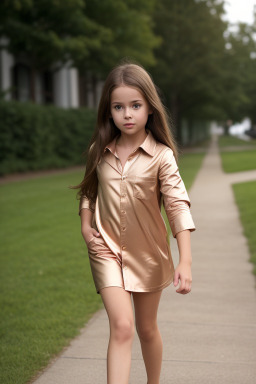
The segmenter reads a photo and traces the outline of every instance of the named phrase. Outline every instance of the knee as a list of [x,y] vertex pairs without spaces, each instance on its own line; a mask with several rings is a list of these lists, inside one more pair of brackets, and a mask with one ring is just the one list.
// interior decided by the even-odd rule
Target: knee
[[154,339],[155,335],[159,332],[157,324],[153,324],[141,325],[136,324],[136,327],[138,335],[141,341],[148,342],[149,342]]
[[114,338],[119,342],[125,342],[133,339],[134,335],[134,325],[133,320],[127,319],[119,319],[114,322],[114,323],[111,328],[111,333]]

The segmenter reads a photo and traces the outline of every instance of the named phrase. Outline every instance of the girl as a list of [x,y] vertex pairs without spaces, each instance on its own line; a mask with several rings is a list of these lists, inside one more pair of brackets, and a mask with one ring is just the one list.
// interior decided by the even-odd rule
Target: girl
[[[118,66],[111,71],[106,80],[99,105],[97,126],[89,147],[84,179],[76,188],[80,188],[78,194],[80,198],[79,211],[81,218],[81,232],[87,246],[91,269],[97,293],[100,294],[109,319],[110,336],[107,354],[107,384],[128,384],[131,364],[131,351],[135,326],[139,337],[146,369],[148,384],[159,384],[162,358],[162,342],[157,323],[157,312],[162,290],[173,282],[175,287],[180,283],[176,293],[187,294],[191,289],[191,255],[190,232],[196,230],[190,212],[191,203],[177,165],[177,150],[167,122],[167,116],[150,75],[139,65],[127,63]],[[180,260],[175,272],[167,236],[167,230],[160,211],[163,202],[173,235],[177,240]],[[133,300],[135,312],[135,325],[134,323],[131,296]]]

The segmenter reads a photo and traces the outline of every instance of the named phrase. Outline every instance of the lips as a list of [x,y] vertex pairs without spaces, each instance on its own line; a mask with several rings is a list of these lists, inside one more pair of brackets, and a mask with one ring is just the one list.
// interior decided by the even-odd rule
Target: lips
[[131,127],[135,125],[132,123],[128,123],[123,125],[126,127]]

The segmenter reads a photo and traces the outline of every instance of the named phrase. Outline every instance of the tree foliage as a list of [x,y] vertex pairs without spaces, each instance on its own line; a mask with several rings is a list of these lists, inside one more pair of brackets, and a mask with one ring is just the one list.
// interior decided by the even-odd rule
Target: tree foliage
[[160,87],[164,91],[166,102],[171,110],[177,129],[177,136],[179,140],[181,118],[194,119],[205,119],[241,121],[242,117],[249,116],[255,124],[256,120],[256,73],[255,69],[256,57],[255,35],[256,31],[256,20],[252,26],[241,24],[231,31],[227,22],[223,21],[224,9],[224,1],[214,0],[188,0],[184,1],[176,0],[171,1],[165,0],[158,0],[154,18],[155,26],[155,33],[162,38],[162,45],[156,49],[157,65],[152,71]]
[[9,37],[8,49],[15,54],[26,53],[35,67],[44,68],[56,62],[64,63],[68,62],[84,71],[89,69],[98,74],[107,70],[118,60],[125,56],[129,56],[147,65],[154,63],[153,49],[158,43],[158,39],[153,35],[151,16],[155,0],[140,1],[140,12],[137,12],[136,2],[132,0],[92,0],[88,1],[80,0],[3,0],[0,5],[0,35]]
[[223,36],[226,26],[221,17],[223,13],[223,2],[215,1],[201,1],[189,0],[185,1],[175,0],[159,0],[154,19],[156,27],[154,32],[162,38],[162,44],[156,51],[156,56],[158,60],[157,68],[153,71],[159,85],[164,91],[167,103],[171,110],[177,126],[179,127],[181,118],[185,116],[191,118],[197,117],[206,118],[215,117],[222,114],[219,107],[220,101],[223,57],[225,48],[225,41]]
[[1,21],[0,34],[9,37],[9,50],[16,55],[22,53],[27,54],[35,67],[42,68],[46,67],[56,62],[65,62],[71,60],[75,63],[87,60],[92,49],[99,49],[111,40],[111,33],[102,26],[97,24],[85,15],[85,6],[83,0],[2,0],[0,7]]
[[256,124],[256,42],[255,38],[256,26],[256,17],[254,24],[250,26],[244,23],[240,23],[234,31],[227,34],[227,47],[226,56],[227,60],[226,79],[225,85],[229,94],[229,98],[233,101],[229,104],[224,106],[228,116],[229,116],[235,121],[239,121],[246,116],[250,118],[253,124]]
[[93,72],[98,74],[103,72],[104,74],[122,58],[127,57],[137,61],[146,66],[153,65],[156,63],[153,51],[160,41],[153,32],[152,15],[155,5],[155,0],[143,0],[139,1],[131,0],[92,0],[84,3],[86,3],[85,11],[89,18],[99,25],[104,26],[105,29],[111,32],[112,39],[110,44],[105,44],[103,49],[94,51],[87,64],[88,69]]
[[255,38],[256,22],[251,26],[241,23],[236,31],[228,32],[228,23],[223,21],[224,7],[224,0],[75,0],[1,0],[0,5],[0,36],[8,36],[8,48],[15,56],[20,57],[25,54],[34,68],[45,69],[56,63],[62,65],[67,62],[80,69],[80,73],[90,73],[94,80],[105,77],[106,73],[118,62],[125,57],[141,63],[152,73],[155,80],[165,96],[165,102],[170,109],[178,130],[182,119],[211,119],[240,121],[244,116],[249,116],[255,123],[256,77],[255,65],[256,55]]

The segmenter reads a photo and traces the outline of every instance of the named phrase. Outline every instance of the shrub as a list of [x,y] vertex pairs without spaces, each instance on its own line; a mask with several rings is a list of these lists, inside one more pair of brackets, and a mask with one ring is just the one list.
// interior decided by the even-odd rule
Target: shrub
[[52,106],[43,106],[30,103],[22,103],[14,101],[0,101],[0,175],[16,172],[22,172],[32,170],[48,169],[65,167],[73,165],[83,164],[84,160],[82,156],[92,134],[96,120],[96,110],[84,108],[66,110]]

